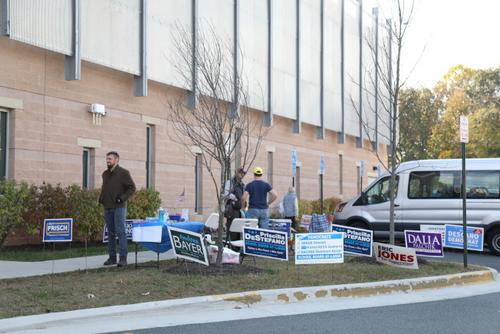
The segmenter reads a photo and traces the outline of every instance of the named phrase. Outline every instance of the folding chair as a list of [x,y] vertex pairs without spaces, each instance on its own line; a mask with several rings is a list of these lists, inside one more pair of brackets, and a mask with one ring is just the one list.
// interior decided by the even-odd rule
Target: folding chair
[[218,230],[219,224],[219,214],[217,213],[211,213],[207,219],[205,223],[205,232],[209,234],[210,236],[210,243],[212,240],[212,234]]
[[[244,218],[237,218],[233,220],[233,221],[230,228],[230,232],[238,233],[242,234],[243,232],[243,227],[250,227],[254,228],[258,227],[258,219]],[[241,250],[242,249],[244,244],[244,239],[234,241],[228,240],[225,242],[232,247],[235,247],[240,249],[240,263],[244,262],[243,261],[244,255]],[[254,264],[255,262],[255,257],[254,259]]]

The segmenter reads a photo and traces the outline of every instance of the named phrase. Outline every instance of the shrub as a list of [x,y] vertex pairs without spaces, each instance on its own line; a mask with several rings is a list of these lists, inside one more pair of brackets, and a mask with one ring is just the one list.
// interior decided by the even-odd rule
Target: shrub
[[[320,200],[299,200],[299,214],[300,218],[304,213],[310,215],[314,213],[321,213],[321,204]],[[341,201],[339,198],[334,197],[330,197],[323,200],[324,213],[328,215],[328,214],[332,214],[335,208]]]
[[29,196],[29,186],[25,183],[17,184],[12,181],[0,181],[0,245],[2,245],[5,239],[13,228],[23,223],[23,215],[26,210],[26,203]]
[[[42,237],[43,221],[47,218],[73,218],[74,226],[73,240],[99,240],[102,235],[104,225],[103,208],[98,202],[100,189],[86,190],[77,185],[63,187],[59,184],[54,186],[50,184],[34,185],[29,186],[24,183],[18,185],[11,181],[0,181],[0,246],[13,228],[20,225],[29,235],[38,236],[40,241]],[[141,189],[130,198],[128,204],[128,219],[138,219],[155,215],[161,203],[159,192],[151,189]]]
[[156,216],[157,212],[160,207],[161,203],[160,193],[153,189],[146,189],[144,188],[139,190],[129,199],[127,211],[127,217],[130,219],[143,219],[149,217]]

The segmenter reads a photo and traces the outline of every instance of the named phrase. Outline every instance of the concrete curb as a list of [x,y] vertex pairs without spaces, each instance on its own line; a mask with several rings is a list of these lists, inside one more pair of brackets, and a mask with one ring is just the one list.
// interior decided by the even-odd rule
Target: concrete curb
[[489,268],[487,270],[439,276],[376,282],[336,285],[253,291],[237,293],[196,297],[152,302],[87,309],[71,311],[10,318],[0,320],[0,333],[17,330],[44,327],[56,322],[67,321],[83,321],[87,319],[104,318],[115,316],[122,316],[128,313],[166,310],[182,306],[197,304],[205,306],[209,303],[220,303],[231,302],[237,305],[244,305],[249,307],[254,304],[298,303],[307,301],[322,300],[329,298],[358,298],[397,293],[447,288],[492,282],[499,279],[498,273],[495,269]]

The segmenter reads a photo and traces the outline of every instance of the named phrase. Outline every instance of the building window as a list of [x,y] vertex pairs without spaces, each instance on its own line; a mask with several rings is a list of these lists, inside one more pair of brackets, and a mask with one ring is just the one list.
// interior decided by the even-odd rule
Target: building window
[[7,120],[7,112],[0,110],[0,179],[5,179],[7,176]]
[[195,212],[201,215],[203,206],[202,201],[202,171],[203,171],[202,167],[203,163],[202,158],[203,160],[202,154],[196,154],[195,159]]
[[273,183],[273,152],[267,152],[267,179],[268,183],[272,185]]
[[148,125],[146,128],[146,188],[154,188],[154,163],[153,165],[154,157],[154,126]]
[[82,165],[83,169],[82,167],[83,172],[82,177],[82,188],[85,189],[92,189],[92,175],[91,171],[92,171],[91,165],[92,157],[92,149],[88,148],[83,148]]
[[300,187],[301,181],[300,183],[301,175],[301,169],[298,165],[296,168],[296,172],[295,185],[297,199],[300,199],[301,195],[300,197],[301,190]]
[[343,156],[341,153],[339,156],[339,194],[343,195]]

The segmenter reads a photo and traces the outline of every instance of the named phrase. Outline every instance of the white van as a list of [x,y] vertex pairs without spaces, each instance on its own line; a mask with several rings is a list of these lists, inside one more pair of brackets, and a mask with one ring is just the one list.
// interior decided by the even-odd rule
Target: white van
[[[425,160],[405,162],[400,165],[397,170],[397,193],[395,197],[395,238],[404,238],[404,230],[419,230],[421,225],[450,224],[462,224],[461,171],[461,159],[450,159],[448,160]],[[485,241],[493,254],[500,255],[500,157],[489,159],[466,159],[467,225],[472,226],[483,227],[485,231]],[[380,238],[389,238],[389,174],[385,173],[374,181],[357,197],[339,204],[335,211],[335,223],[345,225],[370,229],[374,231],[374,236]]]

